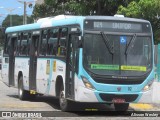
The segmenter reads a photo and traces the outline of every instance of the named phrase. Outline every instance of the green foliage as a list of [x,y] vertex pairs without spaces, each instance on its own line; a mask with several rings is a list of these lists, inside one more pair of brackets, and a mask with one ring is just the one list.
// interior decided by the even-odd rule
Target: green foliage
[[[3,44],[4,36],[4,32],[5,28],[9,27],[10,26],[10,15],[8,15],[2,23],[2,26],[4,27],[0,27],[4,29],[0,29],[0,48]],[[12,16],[12,26],[16,26],[24,24],[23,23],[23,16],[16,15],[12,15],[11,18]],[[27,17],[27,22],[29,23],[33,23],[33,18],[31,17]]]
[[[11,18],[12,16],[12,26],[16,26],[24,24],[23,23],[23,16],[16,15],[12,15]],[[10,26],[10,15],[8,15],[5,19],[2,24],[3,27],[9,27]],[[27,23],[33,23],[33,18],[31,17],[27,17]]]
[[140,13],[141,10],[138,8],[140,8],[138,4],[134,1],[130,3],[130,5],[129,3],[127,7],[123,7],[122,5],[119,6],[118,11],[117,13],[120,14],[122,14],[126,16],[139,18],[141,16]]
[[33,18],[36,19],[45,17],[54,16],[60,14],[64,13],[63,12],[63,6],[65,5],[62,5],[63,1],[59,0],[44,0],[44,4],[37,5],[39,4],[35,5],[33,12]]
[[119,4],[120,5],[127,6],[127,4],[134,0],[62,0],[44,0],[44,4],[38,5],[37,4],[34,8],[33,15],[34,19],[46,17],[53,16],[60,14],[64,14],[81,15],[113,15],[117,12]]
[[160,29],[159,31],[160,26],[160,22],[159,18],[160,12],[160,0],[136,0],[138,1],[133,1],[129,4],[127,5],[129,6],[119,6],[117,13],[120,14],[122,14],[129,17],[139,18],[149,20],[151,22],[154,34],[155,43],[156,43],[160,42]]

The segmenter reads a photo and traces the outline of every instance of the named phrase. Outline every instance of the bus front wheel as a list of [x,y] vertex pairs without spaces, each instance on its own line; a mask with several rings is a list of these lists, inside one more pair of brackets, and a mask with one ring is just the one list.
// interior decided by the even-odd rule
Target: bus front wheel
[[129,106],[129,103],[114,103],[115,110],[118,111],[127,111]]
[[61,86],[59,97],[59,101],[60,107],[62,111],[70,111],[71,109],[71,101],[70,101],[65,98],[64,92],[64,88],[65,87]]

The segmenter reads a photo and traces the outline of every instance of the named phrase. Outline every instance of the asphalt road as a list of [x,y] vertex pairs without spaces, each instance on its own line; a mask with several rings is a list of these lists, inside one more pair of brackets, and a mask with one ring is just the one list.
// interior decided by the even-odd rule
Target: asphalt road
[[[111,106],[99,104],[76,104],[75,111],[71,112],[61,112],[59,105],[58,99],[55,98],[50,96],[37,96],[36,99],[29,101],[23,101],[19,100],[17,92],[18,91],[17,88],[14,88],[6,86],[1,80],[0,83],[0,112],[9,111],[15,112],[19,112],[22,114],[21,112],[25,112],[30,111],[35,112],[48,111],[43,114],[47,116],[48,117],[43,119],[50,119],[52,118],[47,118],[50,117],[56,117],[56,120],[63,119],[70,119],[71,116],[73,120],[74,119],[80,119],[78,118],[85,119],[97,119],[97,117],[102,120],[107,118],[108,119],[120,119],[119,117],[121,117],[121,114],[118,118],[115,114],[115,118],[109,116],[108,110],[109,111],[114,111],[114,108],[111,104]],[[160,109],[159,104],[154,105],[148,104],[131,104],[128,111],[134,112],[139,111],[160,111]],[[128,119],[133,118],[131,119],[136,119],[137,116],[133,117],[126,117],[120,118],[123,119]],[[148,120],[153,119],[151,118],[147,118]],[[77,111],[84,111],[82,112],[75,112]],[[87,112],[89,111],[94,111],[92,112]],[[143,119],[142,117],[139,118]]]

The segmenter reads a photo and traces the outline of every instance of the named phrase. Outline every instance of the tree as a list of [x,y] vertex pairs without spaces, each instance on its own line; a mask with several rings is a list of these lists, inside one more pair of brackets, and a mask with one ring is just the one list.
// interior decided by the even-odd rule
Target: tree
[[138,1],[133,1],[128,4],[129,5],[124,7],[123,5],[119,6],[117,14],[122,14],[126,16],[131,17],[139,18],[149,20],[151,22],[154,34],[155,43],[156,43],[160,42],[160,29],[159,31],[160,26],[160,22],[159,18],[160,12],[160,1],[158,0],[136,0]]
[[[23,24],[23,16],[16,15],[12,15],[12,26],[24,25]],[[5,27],[9,27],[10,25],[10,15],[8,15],[2,23],[2,26]],[[29,23],[33,23],[33,18],[32,17],[28,17],[27,15],[27,22]]]
[[[2,23],[2,25],[0,31],[0,46],[2,46],[4,41],[2,40],[4,40],[4,36],[5,28],[10,27],[10,15],[8,15]],[[12,26],[24,25],[23,24],[23,16],[16,15],[12,15]],[[27,17],[27,22],[29,23],[33,23],[33,18],[31,17]]]
[[45,17],[54,16],[60,14],[64,14],[81,15],[113,15],[117,12],[119,4],[120,5],[127,6],[132,0],[44,0],[44,3],[40,5],[35,5],[33,12],[33,16],[35,20],[36,19]]
[[37,3],[34,7],[33,14],[33,18],[36,19],[45,17],[54,16],[60,14],[62,14],[62,10],[63,11],[61,7],[62,6],[63,8],[62,1],[60,0],[44,0],[44,3],[39,5]]

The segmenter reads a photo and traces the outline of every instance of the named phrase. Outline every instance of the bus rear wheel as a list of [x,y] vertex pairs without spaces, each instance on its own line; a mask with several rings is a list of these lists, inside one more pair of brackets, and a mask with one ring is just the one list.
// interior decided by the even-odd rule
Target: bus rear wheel
[[129,103],[114,103],[115,110],[118,111],[127,111],[129,107]]
[[29,94],[29,92],[25,90],[24,91],[23,84],[23,78],[22,75],[19,79],[18,86],[18,95],[20,100],[26,100],[28,98]]
[[71,109],[71,101],[70,101],[65,98],[64,92],[64,88],[65,87],[61,86],[59,97],[59,101],[60,107],[62,111],[70,111]]

